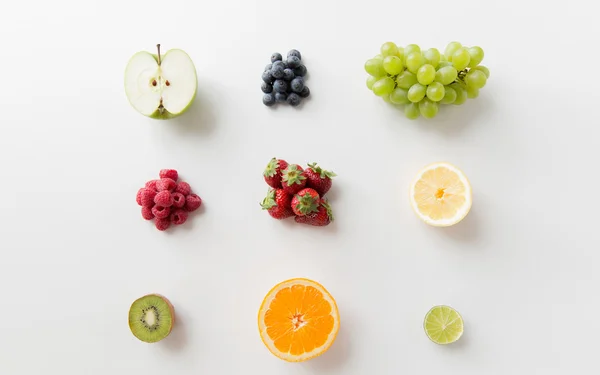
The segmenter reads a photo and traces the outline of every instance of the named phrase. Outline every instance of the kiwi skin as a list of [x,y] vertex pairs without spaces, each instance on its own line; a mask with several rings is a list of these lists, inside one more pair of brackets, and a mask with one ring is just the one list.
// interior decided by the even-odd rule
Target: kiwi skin
[[[157,297],[163,300],[168,305],[170,314],[171,314],[171,321],[172,323],[167,334],[166,333],[165,338],[170,334],[174,326],[176,321],[175,312],[173,304],[169,301],[169,299],[164,296],[160,294],[154,293],[150,294],[148,294],[141,297],[135,300],[132,304],[130,308],[134,306],[132,305],[137,301],[146,297],[148,297],[152,296]],[[128,324],[130,328],[130,330],[134,330],[133,329],[128,319]]]

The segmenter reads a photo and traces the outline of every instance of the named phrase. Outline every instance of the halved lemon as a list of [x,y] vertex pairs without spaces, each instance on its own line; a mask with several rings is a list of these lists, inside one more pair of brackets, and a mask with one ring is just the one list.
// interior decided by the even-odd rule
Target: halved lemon
[[419,172],[410,189],[410,199],[412,207],[415,212],[422,220],[428,224],[441,227],[454,225],[462,220],[469,213],[472,203],[472,193],[470,184],[463,172],[456,167],[449,163],[440,162],[428,165]]
[[426,315],[424,322],[424,328],[426,333],[430,340],[437,344],[449,344],[455,342],[462,336],[464,327],[461,315],[454,309],[448,306],[440,305],[432,308]]
[[321,285],[314,281],[302,278],[295,278],[280,283],[271,289],[264,299],[260,308],[258,316],[258,325],[262,341],[272,354],[288,362],[298,362],[305,361],[325,353],[333,343],[338,333],[340,320],[336,302],[326,289]]

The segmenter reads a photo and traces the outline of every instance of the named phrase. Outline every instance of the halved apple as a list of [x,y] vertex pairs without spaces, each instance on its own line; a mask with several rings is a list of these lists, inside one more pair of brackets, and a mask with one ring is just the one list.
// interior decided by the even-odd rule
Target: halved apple
[[190,107],[196,95],[197,87],[197,77],[195,67],[189,55],[180,49],[171,49],[161,56],[160,43],[157,47],[157,55],[144,51],[136,53],[129,61],[125,70],[125,92],[130,103],[140,114],[156,119],[168,119],[176,117],[182,114]]

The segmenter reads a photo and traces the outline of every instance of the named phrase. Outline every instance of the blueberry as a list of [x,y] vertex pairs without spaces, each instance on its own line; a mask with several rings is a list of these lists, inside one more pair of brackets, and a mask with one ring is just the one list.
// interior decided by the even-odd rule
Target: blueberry
[[273,77],[277,79],[281,79],[284,75],[284,70],[282,66],[281,65],[277,65],[272,68],[270,72]]
[[295,75],[293,70],[288,68],[283,71],[283,76],[284,80],[289,81],[291,81],[293,78],[294,80]]
[[287,61],[282,61],[282,63],[284,67],[284,69],[287,69],[288,68],[288,64]]
[[271,57],[271,61],[272,63],[276,61],[281,61],[282,59],[282,55],[279,53],[274,53]]
[[278,102],[285,102],[287,98],[287,94],[277,92],[279,93],[275,93],[275,100]]
[[297,76],[303,77],[306,75],[307,71],[306,67],[303,65],[301,65],[294,69],[294,74]]
[[268,93],[263,96],[263,104],[267,106],[272,106],[274,103],[275,105],[275,98],[273,94],[269,93]]
[[262,75],[262,80],[267,83],[271,83],[275,80],[274,79],[271,75],[269,71],[264,71]]
[[272,66],[272,64],[267,64],[264,70],[267,71],[271,70]]
[[284,69],[286,68],[283,63],[282,61],[275,61],[272,65],[271,70],[275,68],[276,68],[280,67]]
[[301,59],[301,55],[300,52],[294,49],[293,49],[289,51],[287,55],[288,59],[290,56],[294,56],[299,58],[297,59]]
[[287,63],[288,67],[294,69],[301,65],[301,60],[296,56],[289,56],[287,59]]
[[271,93],[273,91],[273,87],[272,84],[264,82],[263,81],[261,88],[262,92],[267,93]]
[[303,90],[299,93],[299,96],[303,98],[305,98],[309,96],[310,95],[310,91],[308,87],[309,86],[304,86]]
[[292,93],[288,95],[287,100],[288,104],[295,106],[299,105],[301,101],[301,99],[299,95],[295,93]]
[[302,77],[297,77],[292,80],[290,85],[292,89],[293,92],[300,93],[304,88],[304,81]]
[[280,93],[285,93],[288,87],[288,83],[283,80],[276,80],[274,84],[273,85],[274,91]]

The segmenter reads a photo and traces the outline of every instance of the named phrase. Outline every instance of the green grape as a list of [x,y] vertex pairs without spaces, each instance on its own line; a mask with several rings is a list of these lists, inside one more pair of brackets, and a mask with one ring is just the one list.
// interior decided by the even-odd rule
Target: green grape
[[375,56],[374,55],[373,59],[383,60],[385,58],[380,54],[379,54]]
[[398,47],[398,51],[396,55],[397,56],[401,59],[404,64],[405,56],[405,52],[403,47]]
[[456,69],[452,66],[441,67],[436,73],[435,78],[435,82],[439,82],[444,85],[448,85],[455,81],[457,77],[458,73]]
[[381,96],[382,99],[387,103],[393,104],[390,99],[390,95],[388,94],[386,95]]
[[455,51],[462,47],[462,44],[458,42],[452,42],[448,44],[444,52],[445,56],[447,57],[447,61],[452,61],[452,58]]
[[395,43],[391,42],[386,42],[381,46],[380,51],[383,57],[392,56],[396,55],[398,51],[398,49]]
[[475,87],[469,85],[468,84],[466,88],[467,96],[468,98],[473,99],[477,98],[479,94],[479,89]]
[[426,63],[431,65],[435,68],[436,68],[441,60],[441,56],[438,50],[434,48],[431,48],[424,52],[424,57],[426,61]]
[[408,70],[414,74],[416,74],[418,70],[421,66],[425,64],[425,60],[420,52],[414,52],[407,55],[406,59],[405,64]]
[[460,105],[464,103],[467,99],[467,94],[466,90],[462,87],[462,85],[458,83],[453,84],[449,86],[454,89],[457,95],[456,100],[452,103],[455,105]]
[[386,75],[386,73],[383,67],[383,60],[375,59],[369,59],[365,64],[365,68],[366,72],[375,77],[381,77]]
[[438,105],[437,103],[432,101],[427,98],[425,98],[418,104],[419,110],[422,116],[429,119],[434,117],[437,115],[438,111]]
[[398,87],[408,90],[409,88],[418,82],[416,75],[407,70],[403,72],[397,77],[396,82]]
[[455,51],[453,55],[452,56],[452,63],[455,68],[459,71],[465,69],[468,65],[470,61],[470,56],[468,51],[466,48],[462,47]]
[[390,99],[392,103],[397,104],[406,104],[410,102],[407,97],[408,91],[405,89],[400,88],[396,88],[390,95]]
[[428,85],[432,82],[434,81],[436,74],[435,68],[431,65],[430,64],[426,64],[422,66],[418,69],[417,76],[417,81],[423,85]]
[[433,82],[427,87],[426,94],[427,98],[434,102],[438,102],[440,101],[444,98],[445,94],[445,90],[444,85],[438,82]]
[[484,57],[484,53],[483,49],[477,46],[473,47],[470,47],[468,50],[470,57],[470,61],[468,65],[470,67],[474,67],[480,64]]
[[388,74],[393,75],[397,75],[402,72],[404,67],[400,58],[396,56],[387,56],[383,61],[383,65],[384,69]]
[[440,62],[446,62],[448,61],[446,55],[444,54],[440,54]]
[[451,62],[447,61],[440,61],[440,62],[437,67],[438,70],[444,67],[449,66],[453,66]]
[[426,86],[417,83],[410,87],[410,88],[407,95],[408,99],[412,102],[415,103],[420,101],[425,97],[426,93]]
[[470,70],[465,77],[465,81],[467,85],[479,89],[484,87],[487,81],[487,77],[486,77],[485,73],[479,70]]
[[404,49],[405,56],[407,56],[414,52],[421,52],[421,50],[419,46],[415,44],[408,44]]
[[480,65],[479,65],[469,70],[472,71],[480,71],[484,73],[489,80],[490,73],[489,69],[487,67]]
[[372,76],[368,76],[367,81],[366,79],[366,84],[369,89],[372,89],[373,85],[378,79],[377,77]]
[[455,89],[449,86],[445,86],[445,94],[442,100],[441,101],[442,104],[451,104],[456,100],[457,96]]
[[417,103],[410,103],[405,106],[405,107],[404,111],[405,115],[408,119],[417,119],[420,115],[419,107]]
[[372,89],[375,94],[375,95],[380,96],[389,95],[394,89],[394,83],[393,79],[389,77],[385,77],[378,80],[373,84]]

